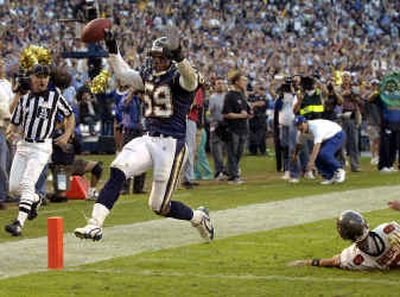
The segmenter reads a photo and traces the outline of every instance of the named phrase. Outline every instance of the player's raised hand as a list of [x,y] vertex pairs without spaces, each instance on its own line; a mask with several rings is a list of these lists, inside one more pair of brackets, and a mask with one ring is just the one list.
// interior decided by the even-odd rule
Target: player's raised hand
[[182,61],[183,61],[184,57],[182,52],[182,48],[180,44],[177,49],[172,49],[168,47],[164,47],[163,50],[163,54],[166,58],[176,62],[178,63]]
[[112,54],[118,54],[118,46],[116,40],[116,35],[114,31],[110,29],[104,29],[104,40],[109,53]]
[[165,37],[166,35],[168,41],[166,46],[163,49],[163,53],[165,57],[178,63],[182,61],[184,58],[182,51],[181,43],[180,38],[180,32],[179,30],[176,26],[170,25],[165,29]]

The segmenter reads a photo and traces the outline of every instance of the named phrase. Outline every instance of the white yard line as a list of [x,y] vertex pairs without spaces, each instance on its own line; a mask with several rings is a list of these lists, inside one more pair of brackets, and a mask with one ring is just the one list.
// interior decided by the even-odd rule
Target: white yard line
[[90,273],[109,273],[142,276],[188,277],[198,278],[217,279],[246,280],[256,280],[277,281],[304,282],[308,283],[313,282],[328,283],[326,282],[341,283],[349,283],[370,284],[390,286],[399,286],[399,282],[397,280],[377,279],[366,277],[359,278],[327,277],[296,276],[278,275],[266,275],[244,274],[212,274],[186,273],[188,272],[182,273],[175,271],[170,271],[166,272],[159,270],[131,270],[114,268],[106,269],[85,269],[84,267],[80,268],[72,267],[74,268],[66,268],[67,271]]
[[[287,226],[303,224],[323,219],[336,217],[343,209],[354,209],[364,212],[385,208],[388,200],[399,198],[400,186],[387,186],[310,196],[259,204],[255,204],[226,210],[211,212],[216,228],[216,240],[242,234],[268,230]],[[104,260],[141,253],[202,242],[195,229],[190,227],[190,223],[168,219],[163,219],[127,225],[121,225],[105,228],[103,238],[100,242],[95,242],[79,240],[71,234],[64,234],[65,267],[71,267]],[[5,278],[47,270],[47,237],[0,243],[0,278]]]

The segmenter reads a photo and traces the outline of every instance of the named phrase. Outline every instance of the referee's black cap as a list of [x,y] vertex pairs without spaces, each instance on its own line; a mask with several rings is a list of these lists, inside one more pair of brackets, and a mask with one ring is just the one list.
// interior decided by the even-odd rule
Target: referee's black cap
[[39,76],[50,76],[51,72],[50,66],[49,65],[37,64],[33,67],[32,72],[32,74]]

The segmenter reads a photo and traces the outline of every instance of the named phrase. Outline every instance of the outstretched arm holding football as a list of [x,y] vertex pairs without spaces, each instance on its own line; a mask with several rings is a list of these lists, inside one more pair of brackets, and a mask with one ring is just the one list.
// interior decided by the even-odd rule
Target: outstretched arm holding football
[[144,86],[142,79],[138,71],[133,70],[125,61],[122,57],[119,52],[118,47],[115,36],[115,34],[112,30],[105,29],[105,37],[104,41],[110,54],[108,60],[112,69],[115,73],[117,78],[127,84],[133,86],[137,90],[143,90]]

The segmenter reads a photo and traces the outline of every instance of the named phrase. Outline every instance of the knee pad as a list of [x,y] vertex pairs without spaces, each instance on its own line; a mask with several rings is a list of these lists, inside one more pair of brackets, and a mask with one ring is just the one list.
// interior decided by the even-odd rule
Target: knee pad
[[92,175],[93,175],[98,179],[100,179],[101,176],[103,171],[103,162],[99,161],[93,168],[91,171]]

